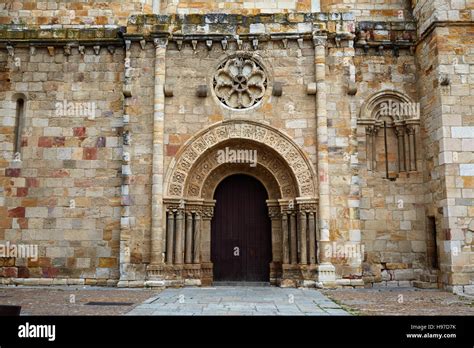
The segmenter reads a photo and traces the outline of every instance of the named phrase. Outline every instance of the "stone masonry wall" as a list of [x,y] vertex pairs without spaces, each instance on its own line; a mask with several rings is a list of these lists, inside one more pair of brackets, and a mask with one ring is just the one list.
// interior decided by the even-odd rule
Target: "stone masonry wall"
[[0,24],[54,25],[58,24],[63,25],[126,25],[128,17],[133,14],[152,12],[152,0],[106,0],[96,1],[92,0],[82,1],[47,0],[47,1],[37,0],[5,0],[0,3]]
[[[426,201],[429,213],[436,217],[441,272],[443,272],[442,282],[452,284],[456,290],[462,291],[462,286],[472,284],[473,278],[472,262],[474,257],[472,240],[473,220],[473,157],[474,145],[471,139],[474,133],[472,113],[472,93],[470,85],[472,79],[473,69],[472,55],[474,43],[468,38],[472,35],[472,26],[435,28],[418,48],[418,54],[421,73],[420,90],[423,94],[422,106],[425,111],[425,136],[427,168],[426,177],[429,189]],[[437,49],[433,50],[435,44]]]
[[269,0],[238,0],[234,1],[216,0],[182,0],[178,1],[170,0],[163,0],[161,6],[163,12],[168,14],[175,13],[183,14],[208,13],[235,13],[249,15],[263,13],[294,12],[311,12],[311,0],[285,0],[281,1]]
[[[2,52],[0,59],[2,70],[0,123],[1,127],[0,200],[1,222],[0,237],[1,243],[30,244],[39,246],[39,261],[20,259],[2,259],[1,275],[7,277],[30,278],[48,278],[44,282],[52,282],[53,277],[74,279],[81,278],[84,283],[92,284],[118,278],[118,269],[120,202],[120,165],[121,151],[117,119],[122,110],[121,91],[120,87],[123,74],[123,54],[118,50],[112,54],[105,49],[97,56],[92,48],[87,48],[83,56],[75,48],[69,57],[61,50],[39,48],[33,53],[28,49],[15,49],[15,57],[21,58],[21,69],[14,68],[12,58]],[[14,97],[20,92],[26,100],[21,156],[19,161],[13,161],[13,135],[16,103]],[[76,111],[86,103],[94,103],[97,112],[85,116]],[[69,105],[67,110],[61,109],[65,102]]]
[[130,198],[130,238],[128,246],[130,251],[130,263],[127,267],[127,280],[144,280],[146,274],[145,265],[150,262],[151,204],[152,158],[153,105],[154,95],[154,59],[155,53],[152,42],[142,48],[139,42],[131,43],[131,62],[132,72],[131,76],[133,93],[127,108],[130,120],[129,127],[131,134],[131,181],[128,194],[123,194]]
[[[385,159],[381,153],[377,160],[379,165],[372,171],[368,170],[368,161],[366,149],[366,132],[363,128],[358,130],[359,142],[361,189],[360,214],[362,234],[366,253],[366,259],[364,265],[364,276],[367,281],[384,282],[381,284],[403,284],[416,278],[415,271],[426,267],[426,250],[425,217],[423,204],[422,155],[421,137],[417,136],[417,172],[399,173],[394,182],[385,178]],[[375,92],[383,90],[394,90],[405,94],[417,101],[416,73],[415,60],[409,50],[400,50],[398,58],[387,49],[380,56],[371,51],[367,54],[360,48],[355,59],[357,68],[357,80],[360,88],[359,103],[364,102]],[[390,152],[397,153],[396,143],[388,143]],[[377,145],[383,148],[383,130],[379,130],[380,141]],[[396,158],[387,158],[397,168]]]
[[338,0],[321,0],[321,11],[329,12],[336,11],[350,11],[356,16],[359,21],[367,20],[368,21],[391,21],[395,20],[402,21],[412,19],[410,0],[392,0],[388,1],[366,0],[356,0],[344,1],[344,5]]
[[[34,28],[45,24],[41,31],[12,31],[24,45],[13,49],[3,42],[0,53],[0,243],[39,244],[40,259],[36,262],[10,258],[0,260],[0,278],[44,278],[43,284],[51,284],[54,278],[67,278],[73,283],[113,285],[124,271],[128,280],[144,280],[150,259],[153,108],[154,98],[154,50],[151,42],[139,41],[148,29],[169,31],[189,38],[178,48],[175,37],[167,46],[165,84],[173,90],[173,96],[165,98],[164,173],[183,144],[198,132],[219,121],[245,119],[266,123],[288,134],[303,150],[317,169],[315,97],[307,94],[307,85],[315,80],[315,54],[309,31],[303,42],[278,36],[282,29],[300,33],[315,29],[308,22],[322,17],[326,24],[319,27],[331,33],[326,54],[326,96],[330,185],[330,241],[362,243],[366,258],[362,264],[345,259],[332,258],[338,278],[363,278],[367,282],[380,282],[384,285],[406,285],[429,271],[428,257],[429,242],[427,217],[435,217],[441,276],[435,280],[456,291],[471,291],[474,280],[474,141],[473,99],[474,51],[472,20],[474,6],[471,0],[384,1],[321,1],[321,11],[352,11],[343,15],[267,15],[276,12],[310,12],[319,7],[319,2],[306,0],[274,1],[161,1],[161,13],[179,13],[175,16],[132,16],[152,12],[152,1],[25,1],[9,0],[0,3],[0,25],[20,25],[8,28]],[[183,15],[210,12],[257,15],[251,24],[237,25],[235,33],[244,37],[242,50],[259,58],[268,76],[268,89],[261,103],[248,111],[236,111],[223,107],[211,89],[205,99],[195,95],[199,85],[212,86],[213,73],[223,60],[237,50],[236,41],[229,39],[227,51],[215,40],[210,50],[202,40],[194,48],[189,35],[205,27],[195,21],[203,18]],[[417,136],[417,170],[388,181],[380,165],[373,171],[368,170],[365,129],[356,122],[364,103],[374,94],[383,90],[397,91],[421,104],[421,126]],[[79,39],[87,41],[87,33],[58,32],[61,37],[49,36],[50,25],[79,26],[127,26],[127,35],[135,40],[130,46],[132,94],[128,101],[129,127],[132,135],[131,180],[128,193],[121,192],[123,91],[125,48],[119,36],[106,37],[94,27],[95,39],[107,41],[101,47],[89,45],[60,48],[55,40]],[[130,261],[120,270],[120,218],[124,195],[130,204],[130,234],[125,237]],[[13,148],[16,100],[19,96],[26,100],[21,155],[14,161]],[[57,110],[62,105],[78,106],[94,102],[96,112],[92,118],[75,112],[58,115]],[[356,40],[338,37],[336,33],[355,31],[341,26],[345,20],[352,29],[354,15],[358,29]],[[283,83],[283,96],[277,97],[271,94],[275,82]],[[253,48],[251,39],[261,34],[269,34]],[[29,39],[46,42],[43,46],[28,47]],[[417,34],[419,40],[413,51],[409,49]],[[358,88],[355,95],[349,93],[351,86]],[[388,141],[391,148],[396,142],[393,137]],[[214,25],[219,17],[208,17]],[[377,159],[385,159],[378,148]],[[356,77],[351,81],[351,65]]]

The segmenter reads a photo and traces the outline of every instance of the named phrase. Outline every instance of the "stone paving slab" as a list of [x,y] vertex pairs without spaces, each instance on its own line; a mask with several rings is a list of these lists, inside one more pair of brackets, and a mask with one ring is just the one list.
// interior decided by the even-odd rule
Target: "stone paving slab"
[[181,315],[185,316],[204,315],[216,316],[223,315],[231,315],[235,316],[242,315],[248,316],[255,315],[290,315],[351,315],[316,289],[301,289],[269,287],[254,287],[248,286],[242,287],[220,286],[218,287],[194,288],[167,289],[159,294],[148,299],[125,315]]

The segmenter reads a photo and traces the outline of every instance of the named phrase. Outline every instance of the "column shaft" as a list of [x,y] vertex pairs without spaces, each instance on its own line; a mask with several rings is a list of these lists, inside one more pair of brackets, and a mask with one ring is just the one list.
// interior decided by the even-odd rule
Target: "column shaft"
[[[315,78],[317,87],[316,100],[317,142],[318,163],[317,167],[319,182],[319,220],[320,236],[321,242],[329,242],[330,205],[329,163],[328,156],[328,127],[327,123],[326,90],[326,46],[327,36],[313,36],[315,55]],[[319,259],[324,262],[327,261],[322,251]]]
[[315,227],[315,220],[314,213],[310,212],[308,220],[309,220],[308,226],[309,232],[309,263],[313,265],[314,264],[316,263],[316,240],[315,236],[316,232]]
[[192,263],[192,256],[193,228],[193,217],[192,213],[186,213],[186,226],[185,247],[185,263],[188,264]]
[[282,240],[283,260],[283,264],[289,264],[290,262],[290,255],[289,236],[288,221],[288,217],[287,213],[283,212],[281,217],[282,221]]
[[183,255],[184,233],[184,215],[182,211],[178,211],[176,215],[176,228],[175,249],[175,254],[174,263],[177,264],[183,264]]
[[163,213],[163,177],[164,159],[163,155],[164,151],[164,110],[165,98],[163,88],[165,83],[166,67],[165,68],[167,39],[155,39],[155,60],[154,73],[155,77],[154,88],[154,104],[153,123],[152,176],[152,186],[151,203],[152,207],[151,226],[151,264],[159,264],[163,262]]
[[168,264],[172,264],[173,262],[174,236],[174,231],[175,219],[173,210],[168,212],[167,232],[166,263]]
[[296,215],[297,214],[293,213],[290,216],[290,252],[291,264],[297,264],[298,260],[297,259],[297,242],[296,221]]
[[200,215],[196,213],[195,215],[195,219],[194,223],[195,223],[194,227],[193,246],[193,263],[197,264],[200,263],[200,254],[201,234],[201,219]]
[[[405,162],[405,152],[404,135],[403,128],[399,128],[397,129],[398,143],[398,151],[399,167],[399,171],[402,172],[406,171]],[[388,158],[386,158],[386,161],[388,161]]]
[[299,224],[300,246],[300,264],[304,264],[303,265],[307,264],[307,233],[306,212],[300,212],[299,215]]

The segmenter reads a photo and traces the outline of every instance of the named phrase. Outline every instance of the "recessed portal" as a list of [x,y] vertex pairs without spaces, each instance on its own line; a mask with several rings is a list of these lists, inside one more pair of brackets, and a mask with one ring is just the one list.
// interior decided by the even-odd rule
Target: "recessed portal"
[[240,174],[229,176],[218,185],[214,195],[216,203],[211,229],[211,258],[213,265],[214,281],[269,281],[269,267],[271,260],[271,226],[266,202],[268,195],[264,186],[256,179],[250,176]]

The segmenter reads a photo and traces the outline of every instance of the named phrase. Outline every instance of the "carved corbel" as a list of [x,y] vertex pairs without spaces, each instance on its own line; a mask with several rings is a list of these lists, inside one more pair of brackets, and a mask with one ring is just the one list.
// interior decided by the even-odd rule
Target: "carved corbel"
[[213,40],[206,40],[206,46],[209,52],[210,50],[211,52],[213,44]]
[[298,38],[297,41],[298,47],[301,49],[303,49],[303,46],[304,42],[303,38]]
[[241,39],[237,38],[236,42],[237,44],[238,50],[242,50],[243,42]]
[[225,39],[221,40],[221,45],[223,50],[226,50],[228,46],[228,42],[227,39],[223,38]]
[[8,44],[6,47],[7,51],[8,51],[8,55],[13,58],[15,56],[14,47],[12,45]]
[[68,44],[64,46],[64,53],[66,56],[70,56],[71,54],[72,45],[70,44]]
[[253,39],[252,42],[253,49],[256,50],[258,49],[258,43],[259,45],[258,39]]

